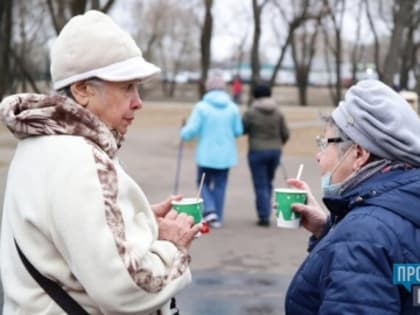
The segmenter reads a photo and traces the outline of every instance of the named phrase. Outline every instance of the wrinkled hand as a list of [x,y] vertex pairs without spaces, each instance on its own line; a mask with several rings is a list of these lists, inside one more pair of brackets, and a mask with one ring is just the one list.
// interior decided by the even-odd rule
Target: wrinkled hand
[[306,182],[300,180],[294,179],[288,179],[287,182],[289,185],[307,192],[307,204],[299,204],[297,203],[292,205],[293,210],[301,214],[301,224],[305,229],[314,234],[318,239],[322,232],[327,221],[328,216],[313,195],[309,187]]
[[162,217],[164,217],[172,208],[172,201],[178,201],[182,199],[182,195],[172,195],[162,202],[155,204],[151,205],[151,207],[154,213],[157,218]]
[[181,250],[186,252],[189,248],[194,237],[201,229],[201,224],[194,225],[194,219],[184,213],[178,213],[172,209],[163,217],[158,217],[157,220],[159,228],[159,234],[158,239],[162,240],[166,240],[171,242]]

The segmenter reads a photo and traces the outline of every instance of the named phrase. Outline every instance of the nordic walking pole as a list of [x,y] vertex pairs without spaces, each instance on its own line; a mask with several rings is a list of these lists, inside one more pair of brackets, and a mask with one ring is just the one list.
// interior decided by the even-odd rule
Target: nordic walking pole
[[287,171],[283,162],[281,162],[281,167],[283,178],[284,181],[287,186],[287,180],[288,178]]
[[[181,138],[178,145],[177,159],[175,177],[173,194],[178,194],[181,167],[182,159],[183,152],[184,142]],[[182,119],[181,125],[181,129],[185,124],[186,123],[185,119]]]
[[184,142],[182,139],[179,141],[178,148],[177,157],[176,170],[175,175],[174,188],[173,192],[175,195],[178,194],[179,185],[180,175],[181,166],[183,151]]
[[175,194],[178,194],[179,185],[180,175],[181,166],[183,151],[183,145],[184,141],[181,139],[179,142],[178,146],[177,159],[175,177],[173,193]]

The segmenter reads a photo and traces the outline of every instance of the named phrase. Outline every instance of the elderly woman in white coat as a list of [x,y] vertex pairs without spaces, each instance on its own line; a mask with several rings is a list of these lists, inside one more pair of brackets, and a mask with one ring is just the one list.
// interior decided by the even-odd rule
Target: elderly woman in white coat
[[4,314],[157,314],[176,314],[172,297],[191,281],[189,247],[201,225],[194,225],[191,217],[171,211],[171,201],[182,196],[174,196],[159,204],[151,205],[141,189],[120,165],[117,154],[125,134],[142,104],[138,90],[138,83],[159,72],[157,67],[143,59],[141,52],[131,37],[104,14],[94,10],[70,19],[59,35],[51,51],[51,74],[54,87],[58,92],[52,95],[20,94],[7,97],[0,105],[0,118],[20,141],[10,166],[5,194],[1,241],[1,276],[4,289]]

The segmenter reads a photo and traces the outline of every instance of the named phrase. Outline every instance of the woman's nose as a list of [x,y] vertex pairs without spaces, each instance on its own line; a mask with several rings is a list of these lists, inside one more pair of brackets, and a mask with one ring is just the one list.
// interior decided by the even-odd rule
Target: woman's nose
[[139,92],[137,88],[136,90],[132,100],[131,106],[134,110],[141,109],[143,104],[142,105],[142,100]]

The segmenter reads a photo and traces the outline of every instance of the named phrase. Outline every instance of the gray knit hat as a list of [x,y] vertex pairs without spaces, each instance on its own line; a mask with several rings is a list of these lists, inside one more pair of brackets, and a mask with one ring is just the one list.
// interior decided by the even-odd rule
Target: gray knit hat
[[385,158],[391,160],[406,162],[415,166],[420,166],[420,120],[416,113],[402,97],[388,86],[376,80],[364,80],[351,87],[347,92],[344,99],[333,112],[332,116],[335,122],[350,139],[378,157]]
[[145,60],[140,49],[130,35],[116,24],[109,16],[98,11],[92,10],[82,15],[74,16],[62,29],[51,50],[51,64],[50,68],[54,89],[58,90],[75,82],[95,77],[108,81],[117,82],[138,79],[144,80],[160,72],[159,68]]

